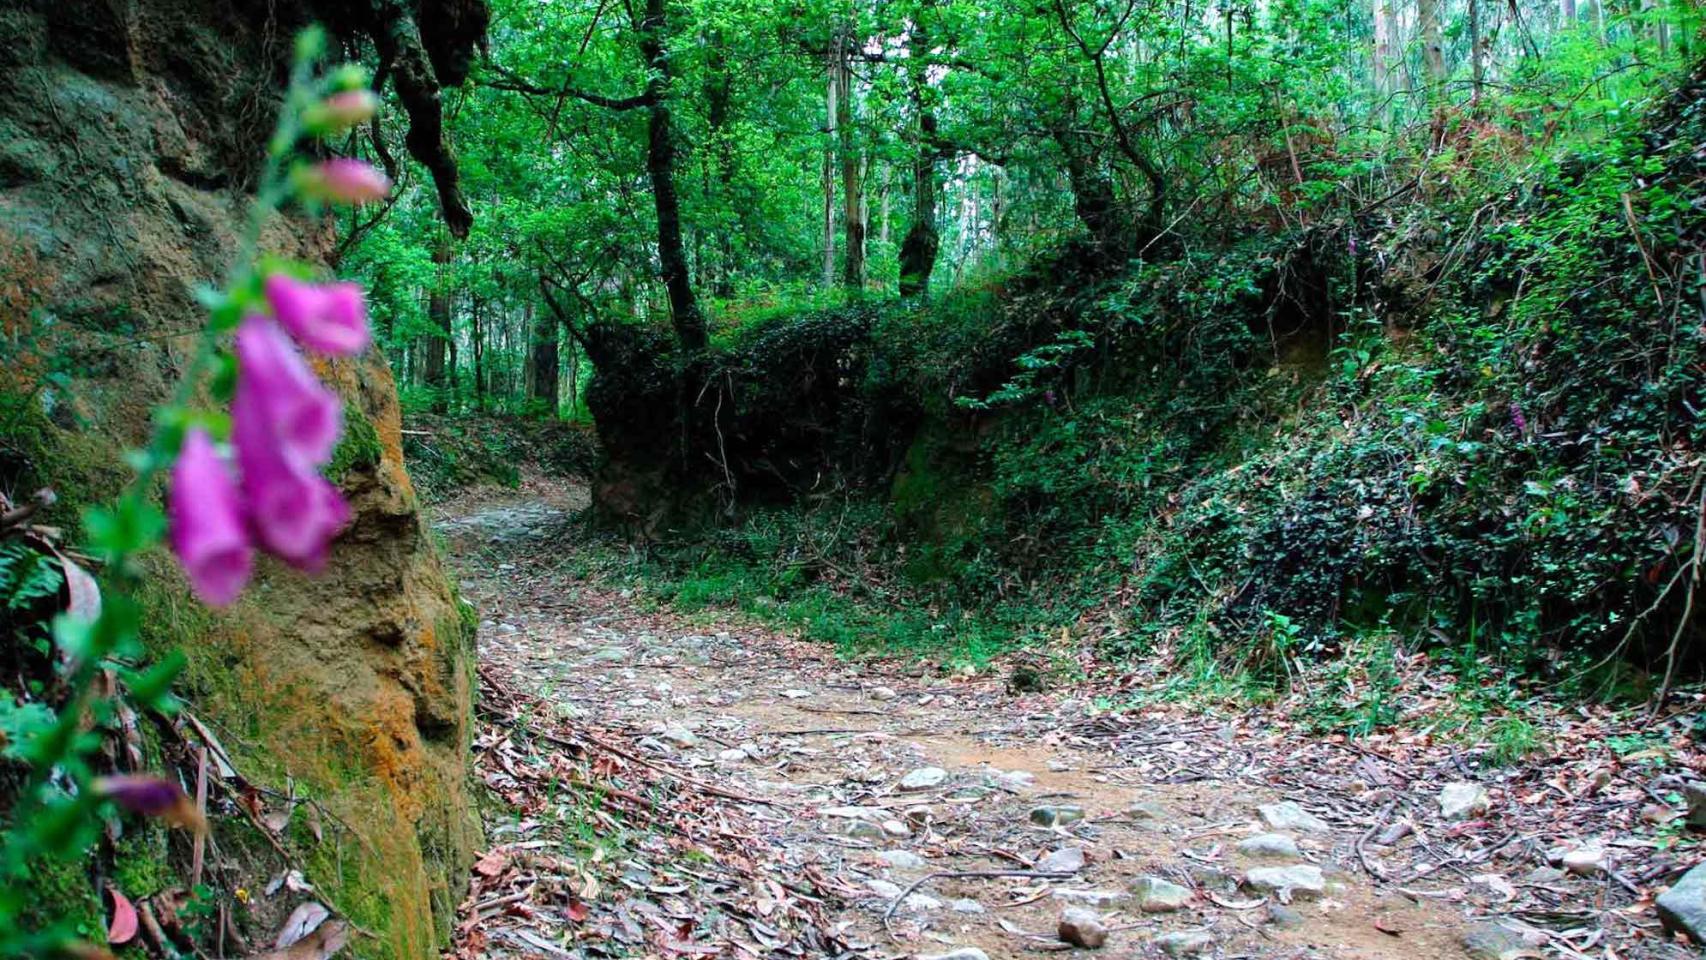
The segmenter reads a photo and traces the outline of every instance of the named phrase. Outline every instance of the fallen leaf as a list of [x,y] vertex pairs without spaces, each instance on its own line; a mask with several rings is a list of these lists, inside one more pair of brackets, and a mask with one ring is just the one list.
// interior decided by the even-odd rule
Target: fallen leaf
[[1403,929],[1391,924],[1389,921],[1377,918],[1373,922],[1374,928],[1379,931],[1390,936],[1397,937],[1402,935]]
[[253,955],[246,960],[329,960],[347,944],[349,936],[349,926],[342,921],[333,920],[322,924],[312,933],[287,948]]
[[488,878],[495,878],[502,873],[507,863],[507,858],[502,851],[494,849],[483,856],[480,860],[476,862],[473,868],[479,874]]
[[275,941],[275,949],[284,950],[316,931],[330,917],[330,911],[323,905],[315,901],[306,901],[297,907],[285,922]]
[[291,803],[281,810],[275,810],[264,815],[261,819],[266,828],[276,834],[281,834],[288,827],[296,807],[295,803]]
[[115,887],[109,884],[107,890],[113,905],[112,916],[108,926],[107,940],[110,945],[124,945],[136,936],[139,922],[137,912],[130,900]]
[[75,617],[92,622],[100,617],[102,605],[101,594],[96,580],[80,566],[58,550],[52,551],[61,563],[67,594],[66,612]]

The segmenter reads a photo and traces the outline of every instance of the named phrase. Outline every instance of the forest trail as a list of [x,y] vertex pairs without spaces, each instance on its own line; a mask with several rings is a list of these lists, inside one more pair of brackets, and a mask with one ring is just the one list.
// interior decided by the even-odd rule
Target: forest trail
[[[501,801],[487,810],[487,848],[459,922],[459,956],[896,956],[1017,957],[1060,948],[1062,913],[1074,907],[1092,911],[1081,939],[1093,943],[1101,926],[1111,955],[1391,959],[1465,956],[1465,934],[1491,957],[1543,956],[1518,936],[1475,921],[1517,892],[1499,871],[1527,872],[1519,859],[1492,866],[1518,846],[1482,821],[1422,825],[1440,781],[1417,777],[1410,795],[1378,755],[1340,744],[1307,742],[1181,711],[1091,718],[1075,693],[1011,696],[998,678],[911,675],[895,662],[843,663],[829,650],[744,623],[705,621],[653,610],[576,571],[574,495],[451,507],[440,522],[468,599],[481,611],[482,722],[475,746],[478,773]],[[1421,846],[1443,858],[1470,842],[1436,877],[1386,847],[1419,830]],[[1298,884],[1286,905],[1247,882],[1265,875]],[[1298,849],[1259,856],[1238,847],[1252,835],[1282,849],[1290,836]],[[1299,804],[1266,814],[1299,822],[1265,825],[1261,804]]]

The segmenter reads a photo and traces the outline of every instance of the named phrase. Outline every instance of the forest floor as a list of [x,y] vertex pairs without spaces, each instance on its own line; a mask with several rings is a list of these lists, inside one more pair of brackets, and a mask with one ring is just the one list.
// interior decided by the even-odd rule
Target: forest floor
[[1686,738],[1652,740],[1664,763],[1607,745],[1606,717],[1584,708],[1546,756],[1516,768],[1485,769],[1474,752],[1420,735],[1308,737],[1277,707],[1224,714],[1174,704],[1098,714],[1083,688],[1011,695],[998,671],[946,676],[893,660],[852,661],[740,617],[673,613],[589,572],[578,522],[584,490],[530,479],[520,491],[467,495],[435,511],[467,599],[479,608],[482,697],[475,749],[478,774],[488,787],[487,844],[457,924],[457,957],[1013,957],[1099,945],[1115,955],[1390,960],[1424,957],[1685,957],[1692,953],[1660,931],[1650,892],[1696,860],[1667,771],[1701,766]]

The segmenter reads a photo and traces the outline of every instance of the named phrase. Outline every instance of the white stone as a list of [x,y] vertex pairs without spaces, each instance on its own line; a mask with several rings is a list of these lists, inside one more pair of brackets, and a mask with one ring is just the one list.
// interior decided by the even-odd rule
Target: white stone
[[1237,844],[1237,849],[1241,854],[1251,857],[1283,859],[1297,859],[1301,857],[1301,853],[1294,839],[1284,834],[1274,833],[1264,833],[1244,839]]
[[672,725],[666,727],[661,734],[662,739],[683,749],[687,749],[697,746],[698,742],[697,736],[682,725]]
[[1245,885],[1255,892],[1275,894],[1282,902],[1290,902],[1292,898],[1317,899],[1326,892],[1326,881],[1320,869],[1313,865],[1292,865],[1294,866],[1253,868],[1246,875]]
[[1046,854],[1037,860],[1035,868],[1038,872],[1055,873],[1077,873],[1085,867],[1087,859],[1084,849],[1078,847],[1063,847]]
[[1262,819],[1273,831],[1293,831],[1322,834],[1331,833],[1331,826],[1292,801],[1283,801],[1273,804],[1261,805],[1258,809]]
[[1167,913],[1179,911],[1190,902],[1192,895],[1190,890],[1180,885],[1158,877],[1149,876],[1141,878],[1133,884],[1133,892],[1137,897],[1139,909],[1147,913]]
[[[907,896],[900,906],[904,909],[921,912],[940,910],[943,906],[942,902],[926,895],[916,893]],[[889,881],[878,879],[866,880],[866,887],[878,896],[891,901],[901,895],[903,888]]]
[[900,789],[904,791],[920,791],[934,789],[946,783],[949,778],[949,772],[939,767],[923,767],[911,771],[902,777],[899,783]]
[[1490,809],[1491,801],[1487,791],[1478,784],[1463,782],[1454,782],[1446,785],[1441,791],[1438,798],[1442,817],[1448,820],[1460,820],[1484,814]]
[[1181,957],[1199,955],[1209,952],[1214,947],[1215,939],[1210,933],[1199,931],[1182,931],[1164,934],[1155,938],[1153,942],[1157,948],[1170,957]]
[[1058,888],[1052,891],[1052,896],[1057,900],[1068,903],[1077,903],[1100,908],[1106,908],[1131,900],[1131,894],[1119,890],[1095,889]]
[[926,861],[916,854],[905,850],[886,850],[877,854],[878,858],[891,868],[905,870],[920,870],[926,867]]
[[1606,850],[1595,846],[1588,846],[1571,850],[1562,856],[1561,863],[1564,869],[1579,876],[1597,876],[1605,871]]
[[898,695],[896,691],[892,688],[887,686],[876,686],[871,691],[871,695],[873,699],[881,701],[890,701],[896,699]]

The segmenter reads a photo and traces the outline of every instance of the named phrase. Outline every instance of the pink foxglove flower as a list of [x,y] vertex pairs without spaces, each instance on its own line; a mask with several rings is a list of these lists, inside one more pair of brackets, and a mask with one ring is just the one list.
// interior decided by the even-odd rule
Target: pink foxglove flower
[[264,281],[266,296],[279,323],[301,344],[322,354],[346,356],[359,353],[370,342],[366,307],[359,284],[345,282],[320,285],[301,281],[283,274],[273,274]]
[[237,333],[238,390],[233,413],[243,418],[250,442],[262,439],[279,449],[280,454],[313,469],[329,461],[342,429],[342,408],[337,396],[323,386],[279,326],[266,317],[255,315],[246,318]]
[[173,472],[168,501],[172,546],[184,569],[195,594],[206,604],[222,608],[235,600],[251,575],[254,554],[244,523],[236,485],[225,462],[219,457],[208,434],[199,427],[188,432]]
[[368,163],[349,158],[336,158],[321,163],[306,171],[301,182],[302,188],[311,195],[327,201],[351,204],[360,204],[382,200],[390,193],[392,185],[388,177]]
[[350,519],[350,511],[336,487],[303,462],[289,458],[276,445],[270,444],[240,392],[234,411],[234,429],[250,521],[261,544],[294,567],[314,573],[324,568],[328,547]]
[[264,414],[240,388],[233,412],[233,428],[242,475],[242,487],[251,527],[261,544],[291,565],[311,573],[323,568],[330,543],[341,532],[351,514],[335,486],[315,472],[311,465],[291,456],[270,438]]

